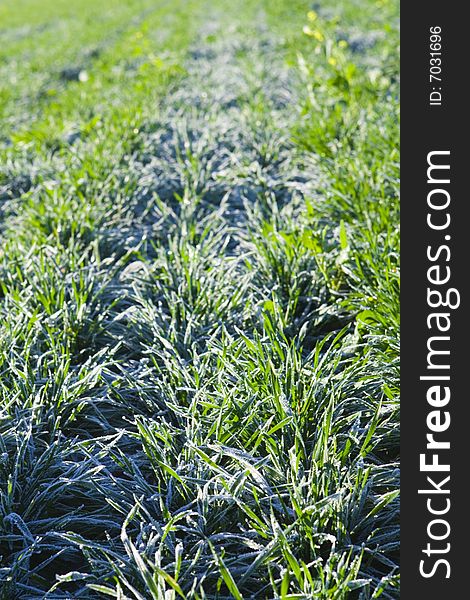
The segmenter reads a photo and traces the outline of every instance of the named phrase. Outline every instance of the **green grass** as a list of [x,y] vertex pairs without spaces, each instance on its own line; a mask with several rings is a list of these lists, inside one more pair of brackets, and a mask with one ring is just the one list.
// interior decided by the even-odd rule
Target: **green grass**
[[260,599],[389,600],[399,597],[399,402],[398,5],[394,0],[326,2],[196,2],[15,0],[0,7],[0,599]]

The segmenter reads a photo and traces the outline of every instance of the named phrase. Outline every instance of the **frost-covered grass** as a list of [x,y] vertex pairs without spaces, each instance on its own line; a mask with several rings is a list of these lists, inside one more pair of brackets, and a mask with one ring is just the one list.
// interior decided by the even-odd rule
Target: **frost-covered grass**
[[399,395],[398,64],[397,2],[393,1],[346,0],[338,2],[250,1],[16,0],[0,6],[0,599],[122,599],[398,599],[399,499]]

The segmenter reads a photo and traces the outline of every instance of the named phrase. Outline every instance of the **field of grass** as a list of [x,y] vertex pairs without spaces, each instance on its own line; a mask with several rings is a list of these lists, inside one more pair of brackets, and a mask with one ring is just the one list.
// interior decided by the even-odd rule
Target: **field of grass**
[[399,159],[398,2],[394,0],[323,0],[314,4],[298,0],[7,0],[0,4],[0,600],[119,599],[123,600],[308,599],[339,600],[396,599],[399,595]]

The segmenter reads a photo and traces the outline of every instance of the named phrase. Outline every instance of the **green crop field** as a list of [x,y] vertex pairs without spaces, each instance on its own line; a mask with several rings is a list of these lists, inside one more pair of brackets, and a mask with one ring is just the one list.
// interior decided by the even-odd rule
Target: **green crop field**
[[399,40],[397,0],[245,0],[1,0],[0,5],[0,599],[240,600],[257,599],[390,600],[399,597]]

